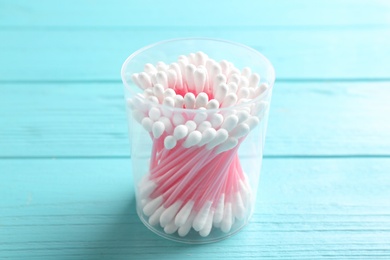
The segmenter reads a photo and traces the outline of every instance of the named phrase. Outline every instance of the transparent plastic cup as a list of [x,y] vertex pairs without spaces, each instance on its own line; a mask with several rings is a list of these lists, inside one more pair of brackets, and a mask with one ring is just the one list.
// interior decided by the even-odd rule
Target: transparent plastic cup
[[[160,42],[143,48],[130,55],[123,64],[121,74],[124,85],[130,137],[132,168],[135,189],[137,213],[145,226],[155,233],[165,238],[180,242],[195,244],[215,242],[235,234],[247,224],[253,214],[261,169],[268,115],[275,75],[272,65],[264,56],[257,51],[244,45],[221,40],[197,38],[195,39],[178,39]],[[221,74],[226,73],[226,81],[234,81],[233,77],[234,71],[224,68],[226,64],[240,69],[237,85],[246,86],[251,94],[232,106],[222,107],[227,101],[221,99],[220,107],[207,109],[188,107],[176,107],[147,97],[156,94],[152,91],[147,92],[135,76],[144,71],[146,63],[155,65],[161,61],[168,65],[178,60],[179,55],[195,55],[200,51],[207,54],[209,58],[218,62],[225,60],[231,63],[221,62]],[[148,64],[152,86],[151,90],[157,91],[155,85],[160,82]],[[190,88],[190,80],[188,77],[188,88],[176,92],[182,95],[192,91],[197,96],[196,91]],[[168,71],[170,67],[160,63],[156,70]],[[196,68],[205,69],[204,61],[198,59]],[[217,96],[214,91],[209,92],[209,100]],[[243,77],[247,77],[253,86],[247,84]],[[207,89],[211,90],[211,81],[217,79],[211,79]],[[236,96],[247,96],[237,91]],[[209,77],[217,76],[210,72]],[[182,87],[186,84],[183,78]],[[165,90],[170,88],[169,83]]]

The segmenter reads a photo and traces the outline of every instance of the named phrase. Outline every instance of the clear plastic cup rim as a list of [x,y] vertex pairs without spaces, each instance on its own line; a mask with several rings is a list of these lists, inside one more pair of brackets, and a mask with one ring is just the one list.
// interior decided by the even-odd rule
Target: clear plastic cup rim
[[272,91],[275,79],[275,72],[274,68],[271,63],[263,54],[256,50],[250,47],[243,44],[225,40],[221,39],[200,37],[193,38],[178,38],[160,41],[146,46],[141,48],[131,54],[125,61],[122,66],[121,71],[121,78],[124,85],[132,94],[137,95],[128,84],[126,78],[126,73],[125,71],[128,64],[135,57],[139,54],[159,45],[172,42],[185,41],[197,40],[198,41],[207,41],[220,42],[232,45],[246,49],[254,53],[261,58],[266,65],[270,72],[269,78],[271,79],[267,82],[270,86],[262,94],[251,100],[247,102],[239,104],[234,105],[229,107],[213,109],[201,110],[196,108],[192,109],[173,107],[162,104],[157,104],[145,98],[142,98],[145,103],[149,105],[181,112],[210,112],[223,111],[243,108],[259,102]]

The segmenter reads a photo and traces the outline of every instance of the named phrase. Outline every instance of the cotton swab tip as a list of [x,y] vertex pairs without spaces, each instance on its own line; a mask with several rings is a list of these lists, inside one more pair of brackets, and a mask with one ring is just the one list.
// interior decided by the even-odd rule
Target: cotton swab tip
[[175,127],[173,135],[177,141],[178,140],[183,139],[185,137],[186,137],[189,131],[188,132],[188,127],[187,127],[184,125],[179,125]]

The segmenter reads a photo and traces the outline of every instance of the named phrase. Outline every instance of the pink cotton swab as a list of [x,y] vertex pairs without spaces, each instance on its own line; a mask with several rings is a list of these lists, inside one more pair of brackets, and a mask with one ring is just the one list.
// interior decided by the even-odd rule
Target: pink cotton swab
[[[208,236],[213,229],[220,229],[224,232],[229,232],[236,221],[242,221],[251,211],[251,189],[246,176],[242,169],[237,152],[242,142],[249,133],[261,120],[256,116],[267,107],[266,103],[256,106],[243,106],[240,110],[228,109],[238,104],[243,104],[265,92],[269,86],[265,83],[260,83],[260,77],[249,68],[245,68],[240,72],[233,64],[225,60],[217,62],[200,51],[187,56],[181,55],[177,63],[167,64],[159,61],[155,66],[151,64],[144,65],[144,72],[131,75],[133,82],[143,89],[144,93],[128,101],[134,117],[150,135],[153,143],[148,175],[138,184],[138,192],[142,202],[142,212],[149,217],[149,225],[160,225],[166,234],[172,234],[177,232],[179,236],[186,236],[192,228],[203,237]],[[226,108],[219,112],[218,108]]]

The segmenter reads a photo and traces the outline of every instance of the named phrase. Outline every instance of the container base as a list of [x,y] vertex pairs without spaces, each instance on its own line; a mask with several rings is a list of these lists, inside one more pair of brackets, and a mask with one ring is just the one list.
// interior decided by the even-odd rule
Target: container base
[[214,243],[228,238],[236,234],[248,224],[251,218],[252,214],[246,219],[241,221],[236,221],[229,232],[227,233],[222,232],[219,228],[213,228],[210,233],[207,237],[203,237],[199,235],[199,233],[192,229],[187,235],[183,237],[179,236],[177,232],[170,234],[165,233],[163,228],[159,225],[153,226],[149,224],[147,216],[143,214],[141,209],[137,206],[137,213],[140,219],[147,228],[156,234],[160,236],[169,240],[181,243],[190,244],[201,244]]

